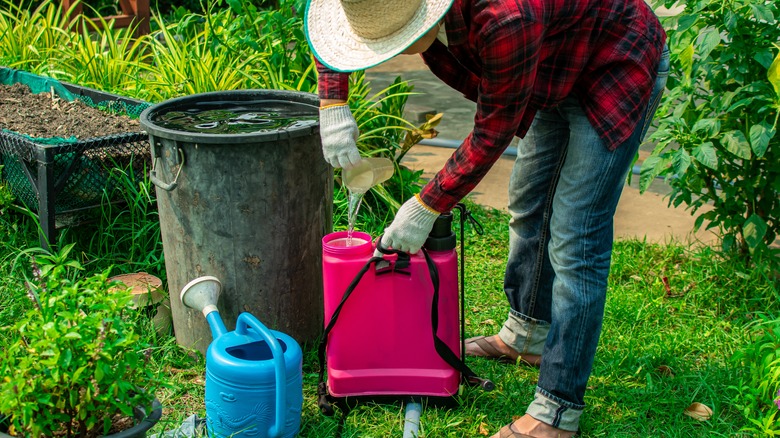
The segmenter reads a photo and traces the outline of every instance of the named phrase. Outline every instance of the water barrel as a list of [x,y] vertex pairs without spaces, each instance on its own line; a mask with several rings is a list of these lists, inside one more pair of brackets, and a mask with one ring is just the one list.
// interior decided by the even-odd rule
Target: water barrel
[[[153,161],[150,178],[155,183],[169,294],[176,295],[192,279],[207,275],[220,278],[224,289],[218,307],[228,329],[233,330],[240,312],[250,312],[272,329],[288,334],[300,342],[314,341],[321,332],[323,325],[321,255],[321,238],[332,229],[332,170],[322,157],[316,117],[319,100],[315,94],[274,90],[237,90],[203,93],[169,100],[146,109],[140,116],[141,125],[149,135]],[[185,114],[210,109],[230,111],[249,107],[271,112],[291,110],[314,118],[281,128],[245,133],[211,133],[172,128],[159,120],[169,114]],[[211,340],[211,332],[204,318],[195,311],[184,307],[179,299],[170,299],[174,328],[178,344],[205,352]]]

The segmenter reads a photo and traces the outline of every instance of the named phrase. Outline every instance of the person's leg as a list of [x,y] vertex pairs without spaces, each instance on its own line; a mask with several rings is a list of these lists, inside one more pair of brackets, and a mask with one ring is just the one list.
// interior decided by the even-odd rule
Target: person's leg
[[541,356],[551,320],[551,294],[554,275],[547,251],[554,191],[565,157],[569,134],[569,124],[555,111],[539,111],[527,136],[518,144],[518,154],[509,183],[509,209],[511,217],[509,225],[509,252],[504,282],[504,290],[510,305],[508,319],[499,333],[499,339],[519,352]]
[[527,415],[548,425],[567,431],[577,431],[584,403],[584,393],[591,371],[602,325],[613,238],[613,218],[629,168],[658,105],[668,72],[668,51],[659,66],[659,74],[645,114],[645,122],[637,126],[631,137],[614,151],[607,150],[575,99],[567,99],[559,108],[561,115],[569,122],[571,132],[566,157],[554,195],[550,228],[549,256],[555,275],[552,292],[552,319],[544,350],[535,398],[527,410]]
[[514,361],[519,357],[524,361],[533,365],[539,364],[551,319],[551,293],[554,274],[548,256],[547,249],[553,196],[557,179],[564,161],[569,135],[569,123],[556,111],[539,111],[525,138],[520,142],[509,184],[509,210],[511,217],[509,225],[509,254],[505,273],[504,288],[510,307],[508,318],[498,335],[489,338],[479,337],[467,339],[466,354],[476,356],[502,357]]
[[554,195],[550,228],[549,258],[555,273],[552,290],[552,319],[544,350],[536,396],[527,413],[536,419],[565,430],[576,431],[580,414],[584,406],[584,391],[591,370],[602,322],[611,254],[613,231],[613,217],[628,169],[639,145],[623,145],[615,151],[609,151],[590,124],[576,100],[570,98],[558,108],[569,122],[571,133],[566,159]]

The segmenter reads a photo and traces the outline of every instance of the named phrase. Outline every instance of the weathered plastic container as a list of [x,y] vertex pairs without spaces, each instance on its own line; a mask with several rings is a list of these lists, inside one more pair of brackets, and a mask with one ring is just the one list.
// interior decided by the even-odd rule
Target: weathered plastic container
[[[327,370],[327,384],[330,395],[337,398],[352,397],[374,397],[419,396],[448,399],[458,393],[460,373],[439,356],[433,344],[432,322],[433,287],[425,258],[422,254],[411,256],[409,268],[377,272],[373,267],[366,272],[343,306],[328,337],[326,354]],[[362,244],[347,247],[331,244],[346,238],[346,231],[330,233],[322,239],[325,318],[326,323],[331,319],[349,285],[373,254],[374,247],[370,234],[353,232],[353,238],[362,239]],[[457,255],[452,241],[449,249],[428,251],[439,271],[438,336],[455,353],[460,352],[459,336]],[[393,260],[396,256],[385,256],[387,260]]]
[[[156,188],[169,291],[179,291],[193,278],[210,275],[220,278],[225,289],[218,305],[226,326],[233,331],[239,313],[250,312],[271,328],[288,334],[300,342],[313,341],[322,331],[322,306],[321,237],[331,231],[333,176],[331,167],[323,160],[317,122],[266,132],[231,134],[209,134],[168,129],[156,124],[159,115],[172,111],[183,111],[208,104],[215,108],[249,104],[285,102],[316,116],[319,100],[314,94],[273,90],[238,90],[199,94],[170,100],[150,107],[141,114],[141,126],[149,133],[153,162],[151,178]],[[211,338],[209,327],[197,311],[185,308],[178,300],[172,300],[172,312],[176,337],[179,344],[205,352]]]

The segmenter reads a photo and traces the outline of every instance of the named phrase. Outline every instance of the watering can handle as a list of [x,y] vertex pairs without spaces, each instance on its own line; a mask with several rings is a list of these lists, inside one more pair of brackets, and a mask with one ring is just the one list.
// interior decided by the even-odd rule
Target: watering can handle
[[276,338],[271,331],[256,318],[252,314],[244,312],[239,315],[236,324],[236,332],[240,335],[248,335],[247,328],[250,327],[261,336],[267,343],[271,350],[274,362],[276,386],[276,400],[275,424],[269,428],[268,433],[269,438],[281,437],[285,425],[286,397],[286,370],[284,356],[281,346]]

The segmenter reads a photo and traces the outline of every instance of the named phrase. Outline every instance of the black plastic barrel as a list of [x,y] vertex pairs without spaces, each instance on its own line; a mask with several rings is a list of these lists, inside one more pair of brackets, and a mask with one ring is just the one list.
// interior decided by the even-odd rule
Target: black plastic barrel
[[323,322],[321,238],[332,229],[332,170],[322,157],[317,123],[263,132],[236,134],[209,134],[168,129],[160,126],[159,117],[171,111],[185,111],[204,106],[233,108],[238,105],[288,102],[298,109],[316,116],[319,100],[314,94],[273,90],[242,90],[198,94],[170,100],[150,107],[141,114],[141,124],[150,137],[153,165],[150,175],[156,189],[169,293],[177,343],[205,352],[212,335],[203,316],[183,306],[177,294],[190,281],[205,274],[217,277],[224,286],[218,307],[228,329],[233,330],[240,312],[250,312],[270,328],[286,333],[300,342],[312,341],[321,333]]

